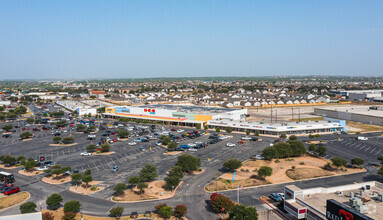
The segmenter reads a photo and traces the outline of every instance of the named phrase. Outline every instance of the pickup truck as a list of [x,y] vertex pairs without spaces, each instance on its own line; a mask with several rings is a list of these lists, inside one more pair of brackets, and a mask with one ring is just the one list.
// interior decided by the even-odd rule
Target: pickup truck
[[178,148],[185,149],[189,149],[191,147],[188,145],[182,145]]

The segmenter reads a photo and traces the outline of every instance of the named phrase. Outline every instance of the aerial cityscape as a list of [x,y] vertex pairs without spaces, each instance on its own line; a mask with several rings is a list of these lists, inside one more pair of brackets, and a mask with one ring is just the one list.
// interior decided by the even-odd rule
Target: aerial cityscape
[[110,220],[114,219],[253,220],[363,220],[383,220],[383,61],[383,1],[188,1],[87,1],[16,1],[0,1],[0,141],[0,220]]

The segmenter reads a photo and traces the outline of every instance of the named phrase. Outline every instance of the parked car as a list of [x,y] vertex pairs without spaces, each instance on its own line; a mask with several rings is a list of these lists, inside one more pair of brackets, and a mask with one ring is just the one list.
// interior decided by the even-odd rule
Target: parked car
[[89,152],[88,152],[83,152],[79,155],[84,156],[89,156],[93,154]]
[[276,193],[272,193],[269,195],[269,199],[270,198],[273,200],[277,202],[281,202],[282,200],[282,198]]
[[9,134],[3,134],[2,137],[7,138],[11,138],[13,136]]
[[285,196],[284,193],[277,193],[283,201],[285,200]]
[[8,195],[13,194],[19,192],[20,192],[20,188],[18,187],[11,187],[6,191],[4,191],[4,195]]
[[365,141],[369,139],[367,137],[359,136],[358,135],[357,140]]
[[238,141],[239,144],[243,144],[247,142],[243,140],[242,141]]
[[135,219],[139,218],[138,217],[138,213],[136,212],[131,212],[130,218]]
[[142,151],[146,151],[145,147],[140,147],[141,152]]
[[242,137],[241,140],[251,140],[252,138],[248,136],[244,136],[246,137]]
[[116,164],[114,167],[113,165],[112,171],[114,172],[118,171],[119,168]]
[[50,168],[47,166],[43,166],[38,168],[35,170],[40,171],[44,171]]
[[131,146],[137,145],[137,143],[135,142],[129,142],[128,145]]
[[265,158],[261,155],[253,155],[252,154],[251,159],[261,160],[265,160]]
[[229,147],[234,147],[237,146],[233,143],[227,143],[226,146]]
[[199,151],[197,149],[193,148],[189,148],[188,151],[194,152]]

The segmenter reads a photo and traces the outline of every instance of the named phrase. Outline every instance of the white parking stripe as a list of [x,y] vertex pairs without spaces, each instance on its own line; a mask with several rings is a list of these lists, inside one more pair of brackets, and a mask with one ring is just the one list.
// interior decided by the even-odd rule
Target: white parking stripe
[[355,148],[356,148],[360,146],[362,144],[359,144],[354,147]]
[[377,148],[375,148],[369,153],[371,153]]
[[364,150],[366,151],[365,152],[372,147],[370,146]]
[[362,150],[363,148],[367,146],[368,145],[365,145],[358,150]]
[[381,153],[381,149],[374,154],[377,155],[380,151]]

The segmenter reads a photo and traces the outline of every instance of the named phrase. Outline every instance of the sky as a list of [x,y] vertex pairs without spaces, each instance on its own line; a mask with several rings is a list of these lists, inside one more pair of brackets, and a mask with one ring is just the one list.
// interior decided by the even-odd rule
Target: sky
[[218,0],[192,0],[154,1],[140,0],[103,0],[67,0],[63,1],[41,0],[0,0],[0,79],[70,79],[121,78],[228,76],[334,75],[367,76],[383,76],[383,0],[320,0],[280,0],[241,0],[234,1]]

